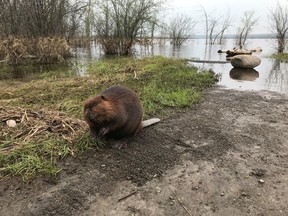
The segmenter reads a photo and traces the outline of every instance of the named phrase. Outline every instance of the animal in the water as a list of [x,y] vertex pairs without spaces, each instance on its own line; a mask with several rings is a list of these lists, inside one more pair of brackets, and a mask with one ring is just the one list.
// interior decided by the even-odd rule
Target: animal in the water
[[94,97],[87,99],[84,103],[84,117],[90,128],[91,135],[95,138],[111,138],[120,141],[119,146],[114,146],[120,148],[126,145],[127,141],[124,139],[133,135],[142,130],[142,128],[156,123],[161,120],[157,118],[150,119],[142,122],[143,114],[143,110],[141,102],[139,98],[136,93],[132,90],[128,88],[121,86],[117,86],[112,86],[102,92],[98,95]]

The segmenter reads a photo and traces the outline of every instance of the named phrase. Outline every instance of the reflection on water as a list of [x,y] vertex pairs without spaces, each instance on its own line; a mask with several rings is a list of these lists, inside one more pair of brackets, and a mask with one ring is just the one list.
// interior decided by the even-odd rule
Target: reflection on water
[[288,63],[281,62],[280,60],[275,60],[272,62],[272,66],[270,71],[271,72],[266,75],[265,80],[266,88],[268,88],[271,90],[286,93],[287,95],[288,91]]
[[74,67],[72,62],[66,62],[62,64],[55,64],[33,65],[26,65],[5,67],[1,68],[0,75],[0,80],[7,80],[16,79],[20,81],[26,82],[30,81],[34,79],[38,79],[42,77],[64,77],[73,76],[73,77],[78,75],[80,74],[77,74],[78,68],[77,70],[75,65]]
[[232,68],[229,74],[231,79],[238,80],[251,81],[255,81],[259,76],[259,72],[254,69],[248,69],[236,68]]
[[[288,63],[282,62],[274,59],[266,58],[274,52],[273,48],[276,42],[272,39],[249,39],[246,48],[251,49],[261,47],[264,51],[252,54],[261,58],[261,64],[256,67],[254,71],[242,71],[234,70],[230,63],[225,64],[203,63],[189,63],[203,69],[212,69],[215,73],[219,75],[219,84],[229,88],[247,90],[245,89],[256,90],[270,90],[288,94]],[[219,61],[226,61],[226,54],[216,52],[219,50],[223,50],[232,49],[234,46],[234,39],[227,39],[223,45],[205,46],[205,39],[190,39],[180,48],[171,46],[168,40],[160,43],[155,40],[153,45],[147,46],[142,46],[136,45],[135,50],[135,56],[139,58],[147,56],[160,55],[168,57],[193,59]],[[92,44],[89,49],[77,48],[73,49],[73,53],[75,54],[75,58],[70,65],[70,75],[79,76],[84,76],[86,69],[86,63],[89,61],[96,61],[104,56],[99,44]],[[16,70],[7,77],[9,79],[18,78],[25,79],[25,77],[29,76],[30,70]],[[36,70],[46,72],[46,69],[42,68]],[[3,75],[0,74],[0,79],[3,79]]]
[[32,74],[27,73],[27,70],[26,70],[21,67],[21,69],[19,66],[15,66],[8,72],[10,73],[1,73],[0,75],[1,79],[14,79],[25,80]]

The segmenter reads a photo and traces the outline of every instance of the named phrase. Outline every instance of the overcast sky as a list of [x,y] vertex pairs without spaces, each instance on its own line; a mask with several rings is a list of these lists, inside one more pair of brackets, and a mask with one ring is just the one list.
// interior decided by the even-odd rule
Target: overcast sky
[[[200,11],[201,9],[200,5],[203,6],[208,14],[211,14],[217,17],[226,16],[229,12],[233,18],[233,27],[230,28],[228,33],[233,34],[236,32],[237,27],[239,21],[243,15],[244,12],[247,11],[255,10],[255,17],[259,18],[259,22],[255,26],[252,33],[269,33],[269,29],[267,16],[270,9],[276,6],[277,0],[168,0],[168,4],[170,8],[171,12],[168,12],[169,16],[175,13],[184,13],[189,15],[199,20],[201,22],[197,25],[196,34],[204,34],[205,25],[204,24],[205,19],[202,15]],[[288,5],[288,0],[279,0],[281,5]]]

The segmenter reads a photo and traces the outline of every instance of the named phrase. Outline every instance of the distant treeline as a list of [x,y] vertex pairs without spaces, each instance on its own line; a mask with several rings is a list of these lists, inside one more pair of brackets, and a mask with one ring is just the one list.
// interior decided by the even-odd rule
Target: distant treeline
[[[250,34],[246,37],[249,39],[276,39],[276,34]],[[236,39],[237,37],[237,35],[235,34],[226,34],[228,35],[224,35],[223,38],[230,39]],[[189,38],[193,39],[204,39],[207,37],[204,35],[194,35]],[[287,35],[286,37],[288,37]]]

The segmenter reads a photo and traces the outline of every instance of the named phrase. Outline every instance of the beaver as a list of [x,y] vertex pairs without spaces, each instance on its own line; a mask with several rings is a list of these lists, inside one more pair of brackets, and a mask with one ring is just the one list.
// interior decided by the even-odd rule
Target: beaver
[[127,145],[127,141],[125,138],[132,136],[141,131],[143,127],[146,127],[152,124],[155,124],[161,120],[157,118],[150,119],[142,122],[143,116],[143,108],[140,100],[137,94],[132,90],[128,88],[123,86],[116,85],[110,87],[102,92],[98,95],[94,97],[87,99],[84,103],[84,117],[89,126],[91,135],[96,139],[101,138],[110,138],[120,141],[112,147],[117,148],[121,148]]

